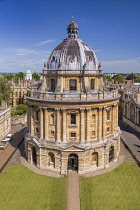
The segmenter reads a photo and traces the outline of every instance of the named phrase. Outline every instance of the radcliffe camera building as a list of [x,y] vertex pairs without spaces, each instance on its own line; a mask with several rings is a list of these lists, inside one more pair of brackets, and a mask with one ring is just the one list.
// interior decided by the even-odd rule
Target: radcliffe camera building
[[25,143],[26,151],[28,162],[43,170],[47,169],[60,174],[66,175],[69,169],[75,170],[80,174],[82,174],[108,167],[117,161],[120,149],[120,131],[118,125],[118,106],[119,96],[117,90],[109,91],[104,91],[103,80],[103,73],[101,65],[98,61],[95,54],[92,49],[79,38],[78,33],[78,27],[73,18],[67,28],[67,38],[53,50],[48,60],[47,65],[44,64],[42,85],[33,86],[27,91],[28,119],[28,132]]

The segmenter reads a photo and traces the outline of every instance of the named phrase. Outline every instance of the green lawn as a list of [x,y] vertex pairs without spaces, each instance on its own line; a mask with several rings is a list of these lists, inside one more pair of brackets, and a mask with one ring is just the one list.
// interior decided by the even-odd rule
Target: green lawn
[[7,165],[7,166],[0,175],[0,209],[3,210],[40,210],[44,209],[51,210],[66,210],[66,200],[67,202],[66,188],[67,178],[61,178],[59,179],[36,174],[28,169],[22,165],[18,164],[20,165]]
[[140,208],[140,170],[138,166],[134,163],[124,163],[113,171],[109,173],[94,177],[88,178],[81,177],[80,180],[81,202],[81,209],[84,210],[114,210],[118,209],[125,210],[139,210]]

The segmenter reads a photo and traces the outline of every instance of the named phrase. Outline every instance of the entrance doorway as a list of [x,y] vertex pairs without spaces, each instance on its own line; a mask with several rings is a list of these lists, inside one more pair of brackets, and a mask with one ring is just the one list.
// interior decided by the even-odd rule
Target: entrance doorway
[[68,169],[71,170],[78,171],[78,156],[75,154],[71,154],[70,156],[69,154],[68,161]]
[[109,150],[109,162],[113,161],[114,157],[114,146],[111,146]]
[[36,148],[34,146],[32,149],[32,160],[34,165],[36,166],[37,164],[37,159]]

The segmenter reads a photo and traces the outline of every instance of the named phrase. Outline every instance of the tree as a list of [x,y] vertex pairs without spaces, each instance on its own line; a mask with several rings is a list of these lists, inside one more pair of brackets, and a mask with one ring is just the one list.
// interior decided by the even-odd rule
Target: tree
[[26,114],[27,110],[27,105],[23,104],[19,104],[17,107],[13,107],[11,110],[11,116],[13,116],[17,115],[24,116]]
[[16,76],[22,80],[24,79],[25,75],[25,73],[21,72],[19,72]]
[[33,79],[38,80],[40,80],[40,75],[38,73],[34,72],[32,75]]
[[5,78],[4,77],[0,77],[0,104],[2,99],[3,100],[4,100],[8,102],[10,98],[10,96],[12,93],[11,84],[7,82],[9,81]]
[[118,82],[119,83],[123,83],[124,81],[124,77],[119,75],[114,77],[114,81],[115,83]]
[[5,74],[5,76],[4,76],[6,79],[11,81],[14,76],[11,72],[10,74]]

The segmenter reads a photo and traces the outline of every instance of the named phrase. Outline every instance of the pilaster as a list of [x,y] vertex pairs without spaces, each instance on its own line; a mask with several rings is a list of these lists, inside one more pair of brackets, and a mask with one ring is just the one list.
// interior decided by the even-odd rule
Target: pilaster
[[44,131],[43,126],[43,110],[41,106],[40,108],[40,138],[43,138],[43,129]]
[[91,108],[88,108],[86,109],[87,113],[87,118],[86,122],[87,120],[86,125],[86,140],[87,142],[90,141],[90,113],[91,115],[90,111],[91,113]]
[[44,136],[45,140],[48,140],[48,112],[47,108],[44,108],[44,127],[45,131],[44,132]]
[[103,119],[102,129],[103,139],[106,135],[106,107],[103,107],[103,115],[102,117]]
[[63,124],[63,129],[62,127],[63,132],[63,136],[62,141],[65,142],[66,142],[66,109],[63,109],[62,111],[63,121],[62,126]]
[[102,109],[100,106],[98,109],[98,128],[97,139],[101,139],[102,137],[102,123],[103,125],[102,119],[103,121],[102,114]]
[[56,141],[59,142],[61,141],[61,137],[60,136],[61,132],[61,128],[60,124],[61,126],[60,117],[60,109],[58,108],[56,109],[55,109],[57,114],[56,115]]
[[80,136],[80,141],[81,143],[84,142],[85,138],[83,137],[85,137],[84,124],[84,110],[86,109],[80,109],[80,123],[81,127]]

